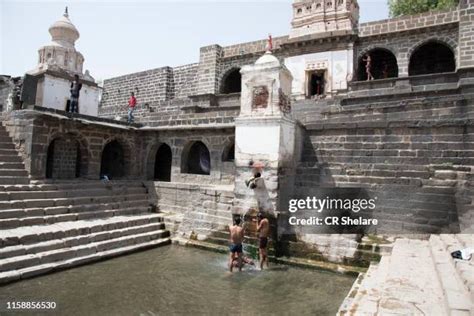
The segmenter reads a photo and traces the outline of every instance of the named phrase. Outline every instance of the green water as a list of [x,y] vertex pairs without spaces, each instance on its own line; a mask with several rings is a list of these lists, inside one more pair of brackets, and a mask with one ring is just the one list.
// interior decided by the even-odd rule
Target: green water
[[[60,272],[0,287],[0,315],[21,314],[40,315],[215,315],[335,315],[339,306],[352,285],[354,278],[341,275],[278,265],[273,265],[266,271],[251,269],[231,274],[227,271],[226,264],[227,256],[201,250],[176,246],[164,247]],[[6,311],[6,301],[55,301],[57,305],[56,310],[24,313]]]

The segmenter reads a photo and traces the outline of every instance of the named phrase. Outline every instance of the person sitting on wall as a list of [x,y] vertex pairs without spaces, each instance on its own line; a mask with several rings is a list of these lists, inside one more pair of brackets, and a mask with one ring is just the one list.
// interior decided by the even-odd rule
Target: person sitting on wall
[[265,218],[263,213],[259,212],[257,216],[258,221],[257,230],[258,234],[259,232],[259,253],[260,265],[260,269],[263,270],[263,266],[265,262],[268,269],[268,256],[267,252],[268,240],[269,230],[270,232],[269,222],[267,218]]
[[232,272],[234,265],[234,260],[237,259],[237,264],[240,272],[242,269],[242,243],[244,236],[244,231],[243,227],[240,227],[241,220],[239,216],[234,219],[234,225],[229,227],[230,235],[230,243],[231,243],[229,247],[230,251],[229,266],[230,272]]
[[133,123],[134,120],[133,113],[135,109],[137,102],[137,101],[134,95],[134,92],[131,92],[131,95],[128,102],[128,124]]
[[70,102],[70,106],[69,108],[71,113],[78,113],[78,103],[80,91],[82,87],[82,83],[80,83],[79,78],[78,74],[74,75],[74,79],[70,86],[70,95],[71,93]]

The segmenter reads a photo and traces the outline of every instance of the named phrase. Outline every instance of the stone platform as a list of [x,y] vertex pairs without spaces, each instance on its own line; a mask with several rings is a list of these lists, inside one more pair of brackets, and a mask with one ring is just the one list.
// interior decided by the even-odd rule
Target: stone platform
[[392,253],[382,257],[380,263],[373,263],[365,274],[361,274],[344,302],[341,306],[338,315],[474,315],[474,260],[466,261],[452,259],[450,253],[456,250],[474,246],[474,235],[463,234],[465,235],[431,235],[430,240],[396,239]]

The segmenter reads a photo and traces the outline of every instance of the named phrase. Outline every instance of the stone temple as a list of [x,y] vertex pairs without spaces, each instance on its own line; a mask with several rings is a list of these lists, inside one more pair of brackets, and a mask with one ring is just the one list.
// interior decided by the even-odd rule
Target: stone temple
[[[176,241],[177,243],[225,252],[228,239],[227,227],[237,215],[249,223],[259,210],[272,217],[271,257],[277,262],[316,266],[351,273],[363,272],[340,310],[340,314],[387,312],[393,299],[409,313],[470,315],[474,310],[473,262],[453,261],[449,252],[474,245],[474,0],[461,0],[456,8],[360,24],[357,0],[295,0],[292,5],[293,17],[288,36],[226,46],[216,44],[201,47],[198,62],[177,67],[163,67],[107,79],[100,88],[82,67],[85,58],[73,47],[79,33],[66,14],[50,28],[53,42],[40,48],[38,67],[21,78],[1,77],[0,96],[3,111],[0,144],[0,282],[9,282]],[[306,230],[301,227],[288,228],[288,200],[317,196],[377,200],[371,215],[384,224],[369,231]],[[77,115],[65,112],[70,81],[78,73],[84,86]],[[398,280],[423,267],[411,280],[413,304],[389,291]],[[420,295],[424,278],[437,278],[438,299]],[[131,91],[138,101],[134,124],[126,124],[126,105]],[[247,250],[256,249],[256,233],[251,230],[246,238]],[[367,57],[371,57],[372,80],[367,80]],[[245,184],[258,173],[254,190]],[[110,181],[99,180],[106,174]]]

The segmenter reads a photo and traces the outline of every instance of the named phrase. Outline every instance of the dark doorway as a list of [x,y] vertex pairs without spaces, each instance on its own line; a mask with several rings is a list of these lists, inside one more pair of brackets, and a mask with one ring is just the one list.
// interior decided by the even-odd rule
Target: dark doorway
[[210,154],[207,148],[202,142],[198,141],[193,144],[190,148],[186,158],[185,159],[185,164],[184,173],[208,175],[210,174]]
[[223,77],[221,85],[221,94],[237,93],[241,92],[241,79],[240,68],[236,68],[236,69],[231,70]]
[[46,178],[49,179],[53,178],[54,158],[54,148],[55,140],[54,140],[49,144],[47,152],[46,169]]
[[394,78],[398,77],[398,67],[397,60],[393,53],[389,50],[380,48],[376,48],[363,55],[359,60],[358,71],[358,80],[361,81],[367,80],[366,63],[367,53],[371,58],[371,73],[375,80],[380,79]]
[[447,45],[437,42],[428,42],[415,50],[410,57],[409,70],[409,75],[411,76],[429,74],[435,73],[452,72],[456,69],[455,57],[453,52]]
[[154,173],[154,179],[160,181],[165,181],[170,182],[171,180],[172,152],[171,149],[167,144],[162,144],[159,148],[156,153]]
[[125,176],[125,166],[124,153],[123,148],[118,141],[114,140],[107,144],[104,148],[102,153],[101,164],[100,176],[106,175],[110,180],[120,178]]
[[224,162],[233,162],[235,159],[235,145],[233,144],[229,146],[224,150],[222,160]]
[[317,71],[309,73],[308,88],[308,97],[310,97],[321,96],[325,94],[325,72],[323,71]]

